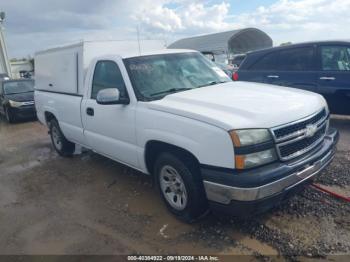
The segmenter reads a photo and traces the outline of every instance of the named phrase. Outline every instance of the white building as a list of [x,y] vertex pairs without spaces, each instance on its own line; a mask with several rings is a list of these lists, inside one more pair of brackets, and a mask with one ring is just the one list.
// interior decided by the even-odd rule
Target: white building
[[17,79],[21,78],[23,73],[26,72],[30,72],[32,73],[34,69],[33,66],[33,64],[28,60],[23,60],[19,61],[11,61],[10,63],[12,78]]

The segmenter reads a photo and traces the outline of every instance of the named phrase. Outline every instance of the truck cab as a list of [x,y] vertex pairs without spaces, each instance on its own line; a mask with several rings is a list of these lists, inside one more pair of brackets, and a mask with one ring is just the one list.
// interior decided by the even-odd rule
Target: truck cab
[[248,215],[264,211],[280,203],[327,166],[333,158],[339,132],[329,127],[329,110],[322,96],[310,92],[266,85],[251,83],[232,82],[229,77],[201,54],[191,50],[164,50],[130,53],[124,53],[116,48],[113,55],[95,55],[95,46],[84,45],[44,51],[36,55],[36,81],[35,102],[39,120],[49,128],[53,146],[61,156],[71,156],[77,144],[153,177],[167,208],[178,218],[187,222],[195,221],[210,209],[226,211],[239,216]]

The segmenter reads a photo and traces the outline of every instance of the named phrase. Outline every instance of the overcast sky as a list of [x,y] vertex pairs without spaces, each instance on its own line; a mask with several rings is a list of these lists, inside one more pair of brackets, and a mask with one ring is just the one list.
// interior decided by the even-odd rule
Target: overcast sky
[[274,41],[275,45],[288,41],[296,42],[325,39],[350,39],[350,0],[222,0],[189,1],[183,0],[78,0],[0,0],[0,10],[6,12],[5,33],[10,58],[31,55],[36,51],[61,44],[76,42],[83,39],[89,40],[98,39],[136,39],[136,28],[139,27],[141,38],[156,39],[164,39],[168,44],[182,37],[248,27],[256,27],[268,33]]

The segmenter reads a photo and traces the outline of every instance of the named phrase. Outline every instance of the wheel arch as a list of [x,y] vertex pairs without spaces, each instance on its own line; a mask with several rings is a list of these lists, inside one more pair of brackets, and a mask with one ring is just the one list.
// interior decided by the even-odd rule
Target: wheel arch
[[45,111],[44,113],[46,124],[49,125],[50,121],[54,119],[57,120],[57,118],[54,113],[53,113],[49,111]]
[[191,165],[192,167],[197,168],[199,169],[200,165],[200,163],[198,159],[193,153],[186,149],[169,143],[157,140],[151,140],[146,143],[145,150],[144,158],[147,170],[149,174],[153,175],[153,171],[155,162],[160,153],[168,152],[173,154],[178,157],[187,164]]

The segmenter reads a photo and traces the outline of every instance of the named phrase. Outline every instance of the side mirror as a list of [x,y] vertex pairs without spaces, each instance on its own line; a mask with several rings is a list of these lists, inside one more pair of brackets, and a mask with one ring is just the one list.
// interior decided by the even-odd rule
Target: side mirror
[[120,98],[120,93],[118,89],[116,88],[109,88],[101,90],[100,90],[97,95],[96,102],[99,104],[103,105],[122,104],[129,104],[130,101],[129,98]]

